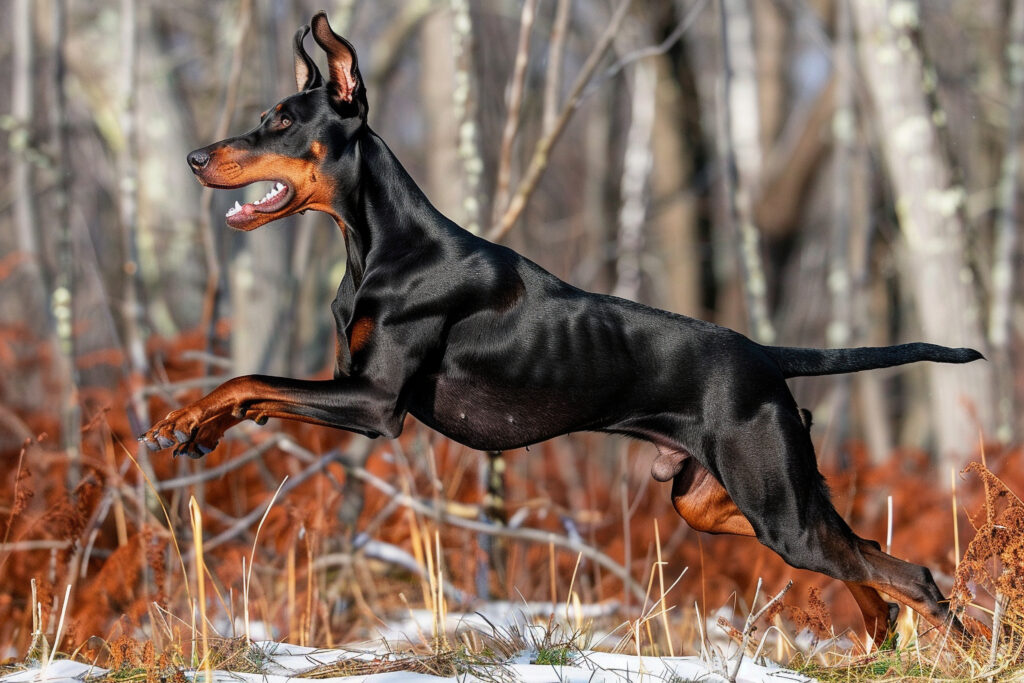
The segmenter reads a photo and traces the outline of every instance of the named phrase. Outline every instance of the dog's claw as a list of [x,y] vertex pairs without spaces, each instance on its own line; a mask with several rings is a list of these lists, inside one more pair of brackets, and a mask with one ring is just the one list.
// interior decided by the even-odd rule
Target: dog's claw
[[264,414],[261,414],[254,419],[254,421],[257,425],[261,426],[265,425],[268,421],[268,416]]
[[183,431],[176,428],[173,433],[179,444],[180,443],[186,443],[189,439],[189,435]]
[[167,448],[175,445],[175,442],[169,438],[162,435],[156,435],[156,441],[161,449]]
[[201,455],[206,455],[213,451],[215,447],[208,447],[202,444],[196,444],[199,451]]

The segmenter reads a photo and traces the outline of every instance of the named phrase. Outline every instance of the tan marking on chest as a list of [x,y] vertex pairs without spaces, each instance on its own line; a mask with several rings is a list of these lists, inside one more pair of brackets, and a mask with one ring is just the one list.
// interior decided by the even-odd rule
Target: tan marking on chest
[[349,339],[349,345],[350,353],[355,353],[362,349],[369,341],[375,326],[373,319],[368,317],[364,317],[359,319],[353,323]]

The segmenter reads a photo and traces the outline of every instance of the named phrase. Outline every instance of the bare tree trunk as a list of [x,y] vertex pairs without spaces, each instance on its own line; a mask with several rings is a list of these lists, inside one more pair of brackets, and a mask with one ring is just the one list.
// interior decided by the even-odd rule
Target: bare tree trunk
[[770,343],[775,340],[775,332],[769,316],[767,301],[767,284],[760,251],[760,236],[752,218],[752,196],[759,182],[762,159],[757,111],[758,104],[755,54],[753,48],[754,34],[749,3],[745,0],[719,0],[719,19],[722,79],[720,87],[718,133],[720,160],[724,167],[723,180],[727,212],[738,238],[742,282],[745,290],[750,335],[759,342]]
[[70,194],[73,181],[68,140],[68,125],[65,92],[65,73],[64,44],[66,37],[67,0],[55,0],[53,8],[53,70],[51,82],[53,94],[51,106],[51,131],[58,175],[53,195],[58,231],[56,246],[56,264],[51,302],[59,354],[57,358],[62,376],[60,403],[61,425],[61,444],[69,460],[68,487],[71,491],[80,479],[80,451],[81,429],[75,365],[73,326],[75,280],[74,275],[74,260],[70,210]]
[[[239,374],[258,373],[282,375],[287,367],[285,356],[287,336],[281,333],[281,327],[291,303],[285,294],[290,290],[288,269],[290,264],[291,244],[300,216],[284,218],[274,228],[241,235],[239,252],[231,259],[231,314],[232,320],[231,351],[234,371]],[[288,41],[270,38],[257,44],[265,49],[249,58],[260,64],[260,100],[267,103],[275,100],[282,82],[292,83],[291,74],[280,74],[276,58],[278,46]],[[252,21],[254,26],[259,26],[261,35],[276,36],[279,23],[274,16],[271,1],[254,2]],[[267,192],[267,183],[256,183],[247,189],[251,201]]]
[[50,325],[46,310],[46,279],[39,247],[38,232],[39,224],[33,156],[34,97],[36,85],[41,76],[37,71],[33,14],[34,3],[30,0],[15,0],[12,6],[10,31],[13,35],[10,112],[13,126],[9,137],[14,240],[9,246],[17,255],[16,267],[0,292],[2,298],[0,314],[8,324],[18,324],[29,332],[30,337],[11,346],[33,361],[20,368],[10,385],[18,387],[4,398],[13,404],[34,411],[47,407],[46,368],[39,362],[41,342],[50,338]]
[[520,111],[530,48],[530,37],[535,18],[538,0],[524,0],[520,20],[520,28],[513,70],[506,94],[506,116],[502,134],[492,209],[492,225],[497,226],[506,210],[511,192],[511,182],[513,158],[513,148],[520,121]]
[[[122,142],[117,161],[119,182],[118,211],[120,222],[123,270],[122,311],[125,349],[128,360],[129,413],[135,427],[141,433],[149,424],[148,406],[142,390],[147,374],[147,362],[144,343],[143,320],[144,314],[140,299],[137,250],[135,240],[137,225],[137,171],[136,104],[135,100],[137,73],[137,26],[136,3],[132,0],[121,0],[120,11],[121,71],[119,75],[120,94],[119,111]],[[147,476],[155,480],[147,448],[139,444],[137,451],[138,462]],[[141,506],[153,501],[144,481],[140,479],[137,495]]]
[[455,83],[452,96],[458,139],[457,151],[462,170],[462,212],[463,226],[474,234],[479,234],[481,229],[481,210],[482,204],[480,194],[481,178],[484,166],[479,141],[479,127],[477,121],[477,104],[478,90],[474,82],[472,57],[474,37],[472,19],[468,0],[450,0],[453,18],[451,38],[455,69],[454,73]]
[[33,0],[14,0],[12,13],[13,57],[11,116],[16,127],[11,137],[11,149],[16,152],[11,159],[15,222],[18,249],[38,263],[39,251],[37,232],[38,223],[33,186],[33,165],[27,153],[31,144],[31,128],[34,119],[35,49],[35,34],[32,18]]
[[632,115],[627,135],[624,153],[616,269],[617,279],[613,294],[631,300],[639,300],[643,276],[644,225],[646,220],[646,190],[652,166],[651,141],[655,115],[655,99],[657,82],[654,65],[648,61],[639,61],[635,67],[631,110]]
[[584,236],[576,280],[588,288],[606,292],[614,286],[614,264],[608,256],[607,247],[614,239],[614,217],[616,205],[614,181],[610,178],[609,163],[613,150],[613,126],[610,102],[605,101],[588,112],[584,134],[584,176],[581,181],[584,198],[582,219]]
[[655,222],[662,259],[661,267],[665,276],[657,298],[668,310],[698,317],[702,316],[700,292],[701,261],[696,226],[696,203],[690,188],[693,171],[693,152],[687,144],[684,120],[684,107],[693,106],[695,102],[683,102],[683,94],[678,82],[672,77],[670,59],[664,56],[654,57],[657,80],[657,98],[652,145],[653,169],[651,180],[652,204],[658,207],[658,211],[651,217]]
[[421,27],[420,54],[421,75],[419,80],[420,90],[427,127],[427,144],[430,151],[426,156],[427,176],[427,193],[436,207],[444,214],[457,222],[462,223],[460,214],[462,193],[459,183],[452,181],[459,177],[459,161],[457,153],[458,124],[455,113],[453,93],[456,89],[452,35],[453,27],[452,14],[446,9],[439,9],[426,17]]
[[1016,428],[1016,419],[1012,343],[1013,292],[1017,274],[1014,265],[1018,257],[1018,223],[1019,217],[1018,198],[1021,164],[1019,147],[1021,140],[1021,119],[1024,115],[1024,0],[1014,0],[1010,19],[1011,33],[1006,49],[1007,77],[1011,100],[1007,127],[1006,142],[999,187],[999,209],[992,279],[993,286],[988,335],[998,376],[997,438],[1004,443],[1013,442]]
[[[516,190],[512,193],[506,188],[503,194],[512,196],[502,213],[495,212],[492,227],[486,238],[492,241],[500,241],[517,222],[548,165],[552,148],[565,129],[582,98],[584,89],[590,81],[603,57],[612,44],[621,27],[631,4],[632,0],[621,0],[615,9],[604,31],[593,47],[571,87],[552,128],[543,134],[536,144],[529,162],[518,183]],[[495,205],[499,206],[505,201],[499,198],[503,195],[501,179],[503,163],[499,163]],[[524,21],[528,14],[524,11]]]
[[[851,19],[849,13],[849,0],[838,0],[836,8],[837,16],[837,42],[834,50],[835,78],[835,108],[833,116],[834,156],[833,216],[827,285],[830,296],[831,320],[826,334],[828,345],[835,348],[851,346],[853,318],[850,246],[852,197],[851,192],[851,159],[856,141],[856,112],[853,101],[854,71]],[[842,375],[836,379],[832,406],[831,431],[838,448],[840,466],[847,465],[842,448],[849,436],[850,375]]]
[[331,23],[335,31],[340,35],[346,35],[350,28],[353,12],[358,0],[336,0],[335,5],[331,14]]
[[[207,274],[206,290],[201,323],[206,332],[207,352],[211,351],[214,339],[214,333],[222,291],[222,272],[217,251],[217,240],[211,211],[214,189],[204,188],[201,195],[200,206],[200,231],[202,237]],[[219,118],[212,139],[219,140],[227,137],[232,118],[237,102],[245,45],[245,39],[249,33],[249,27],[252,16],[252,0],[241,0],[236,21],[237,32],[231,56],[228,79]]]
[[558,106],[560,100],[561,80],[561,74],[564,58],[564,49],[570,14],[571,4],[570,0],[557,0],[549,45],[548,61],[545,82],[542,121],[542,131],[547,133],[553,130],[557,122]]
[[[924,338],[931,342],[955,346],[969,346],[984,351],[985,340],[982,330],[975,278],[968,257],[964,207],[965,189],[956,181],[938,129],[943,120],[941,111],[933,106],[934,73],[927,69],[913,36],[918,20],[918,3],[904,2],[891,6],[883,0],[858,0],[852,6],[860,40],[860,56],[866,84],[874,100],[877,125],[895,197],[897,213],[904,242],[904,257]],[[980,362],[957,368],[936,364],[928,366],[937,450],[944,463],[954,465],[975,448],[978,441],[977,425],[990,434],[993,426],[993,374],[991,364]],[[979,423],[969,419],[972,411]]]
[[784,123],[787,92],[788,45],[789,31],[785,19],[786,8],[781,3],[753,1],[751,5],[753,27],[751,48],[754,52],[757,78],[757,109],[758,125],[762,149],[770,151]]

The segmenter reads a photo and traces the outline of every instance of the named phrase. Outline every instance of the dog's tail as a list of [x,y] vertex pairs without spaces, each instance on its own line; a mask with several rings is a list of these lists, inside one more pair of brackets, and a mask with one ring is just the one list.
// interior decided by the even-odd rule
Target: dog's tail
[[922,361],[950,363],[965,363],[984,358],[982,354],[972,348],[953,348],[925,343],[909,343],[893,346],[832,349],[818,349],[783,347],[764,347],[774,359],[786,377],[812,376],[847,373],[895,366]]

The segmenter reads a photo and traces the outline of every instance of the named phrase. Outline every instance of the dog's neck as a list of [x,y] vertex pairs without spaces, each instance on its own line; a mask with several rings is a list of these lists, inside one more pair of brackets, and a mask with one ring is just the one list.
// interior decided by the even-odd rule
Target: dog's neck
[[425,241],[437,236],[438,226],[447,223],[429,201],[382,139],[367,126],[354,143],[355,163],[344,173],[353,173],[354,177],[343,179],[345,183],[353,182],[352,189],[340,195],[334,205],[334,217],[343,232],[346,245],[348,264],[358,287],[364,273],[377,259],[393,261],[414,250]]

